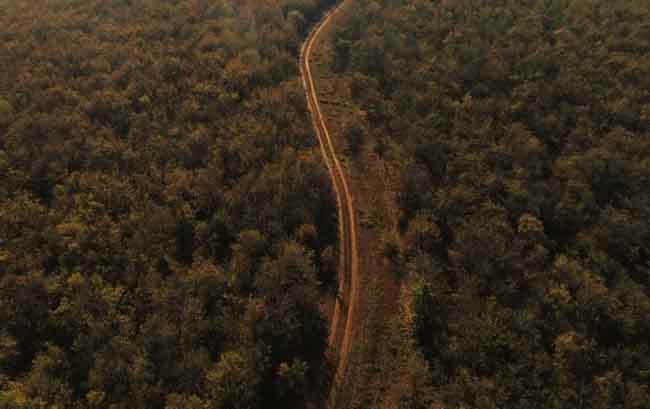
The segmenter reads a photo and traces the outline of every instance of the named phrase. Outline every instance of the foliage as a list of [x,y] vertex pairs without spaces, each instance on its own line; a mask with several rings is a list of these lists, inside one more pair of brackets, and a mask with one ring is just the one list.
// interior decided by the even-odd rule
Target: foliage
[[336,236],[335,207],[326,171],[321,166],[297,73],[298,47],[308,28],[332,2],[292,0],[142,0],[63,0],[40,2],[31,0],[2,5],[0,43],[0,312],[0,407],[210,408],[303,407],[308,383],[321,367],[326,341],[325,327],[317,306],[323,282],[334,282],[329,261]]
[[357,157],[361,152],[363,146],[364,140],[364,130],[359,126],[355,124],[347,126],[344,131],[344,137],[346,141],[348,149],[353,157]]
[[650,196],[650,119],[648,115],[650,80],[650,4],[641,0],[506,0],[500,1],[358,0],[348,26],[335,35],[334,70],[344,70],[356,79],[352,94],[368,115],[373,135],[392,140],[378,151],[402,169],[402,187],[399,197],[404,238],[403,265],[414,277],[415,336],[430,364],[429,377],[445,407],[500,408],[642,408],[649,402],[648,373],[650,366]]

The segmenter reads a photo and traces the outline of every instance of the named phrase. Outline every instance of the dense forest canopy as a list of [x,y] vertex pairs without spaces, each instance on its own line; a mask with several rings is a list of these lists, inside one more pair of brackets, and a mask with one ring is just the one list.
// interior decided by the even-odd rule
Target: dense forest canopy
[[355,78],[352,92],[369,117],[372,149],[402,169],[402,186],[399,199],[403,245],[398,273],[411,276],[417,341],[429,363],[433,395],[424,392],[402,403],[404,408],[429,408],[434,400],[450,408],[647,408],[650,401],[650,72],[650,2],[643,0],[356,0],[350,23],[339,29],[335,39],[334,69]]
[[335,206],[326,173],[315,150],[302,89],[297,78],[297,49],[309,26],[330,5],[328,0],[38,0],[0,2],[0,315],[0,408],[220,408],[303,407],[307,382],[320,367],[327,333],[317,305],[324,283],[332,282],[336,233]]

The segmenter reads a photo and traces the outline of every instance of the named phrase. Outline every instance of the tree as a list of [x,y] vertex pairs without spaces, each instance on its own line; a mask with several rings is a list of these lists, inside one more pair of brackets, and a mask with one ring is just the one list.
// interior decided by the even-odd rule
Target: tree
[[[389,168],[400,170],[401,185],[395,199],[400,210],[398,266],[411,283],[416,339],[429,364],[428,375],[444,406],[489,408],[602,407],[622,408],[640,403],[649,390],[639,387],[645,380],[635,364],[620,366],[624,358],[638,360],[648,348],[645,326],[636,318],[646,303],[637,286],[647,289],[648,200],[641,185],[648,180],[645,99],[634,91],[642,84],[650,85],[643,69],[646,44],[637,34],[650,9],[643,1],[543,2],[485,2],[477,0],[428,2],[418,0],[407,3],[359,1],[347,25],[333,35],[333,70],[342,69],[341,78],[351,79],[351,97],[368,115],[370,129],[363,142],[373,144]],[[403,399],[386,406],[418,407],[417,399]],[[356,157],[360,169],[372,158]],[[384,340],[372,344],[378,349]]]
[[10,123],[13,117],[14,110],[10,102],[0,96],[0,126],[6,125]]
[[346,126],[344,133],[344,137],[347,143],[348,149],[351,153],[353,157],[357,157],[361,152],[364,142],[364,131],[358,124],[354,123]]
[[[241,407],[304,407],[307,390],[298,386],[302,364],[308,361],[310,378],[320,366],[326,333],[317,308],[322,283],[313,278],[323,250],[336,241],[336,207],[327,175],[308,130],[310,121],[296,67],[301,37],[332,0],[166,2],[157,0],[146,2],[47,3],[36,15],[26,11],[30,4],[2,4],[0,63],[0,323],[0,407],[176,408]],[[298,239],[304,243],[292,282],[283,284],[292,291],[258,285],[267,265],[279,263],[281,243]],[[265,344],[275,332],[290,334],[291,348],[273,355]],[[334,282],[335,271],[320,269],[324,279]],[[241,382],[250,382],[245,394],[236,389]],[[285,310],[292,320],[283,323]]]
[[25,380],[24,385],[26,394],[35,405],[69,405],[72,397],[72,390],[67,381],[69,374],[70,367],[65,354],[61,349],[53,345],[49,344],[44,352],[36,356],[31,370]]
[[217,407],[240,409],[247,409],[253,405],[256,395],[256,390],[257,386],[260,381],[259,375],[260,371],[252,361],[245,355],[241,352],[233,351],[223,353],[215,367],[206,373],[206,388],[211,399]]

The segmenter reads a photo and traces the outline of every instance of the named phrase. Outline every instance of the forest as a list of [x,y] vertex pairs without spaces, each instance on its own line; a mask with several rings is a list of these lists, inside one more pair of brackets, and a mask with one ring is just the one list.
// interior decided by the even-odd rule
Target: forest
[[[309,408],[321,405],[328,385],[327,324],[321,300],[334,297],[339,252],[336,200],[315,139],[298,70],[298,53],[308,32],[335,0],[0,0],[0,409],[213,409]],[[398,171],[398,232],[387,232],[384,255],[396,280],[408,287],[412,328],[368,345],[385,361],[395,361],[411,346],[422,360],[409,376],[396,370],[384,383],[414,382],[390,409],[647,409],[650,395],[650,1],[639,0],[351,0],[346,21],[333,30],[331,70],[350,80],[353,105],[362,109],[346,122],[343,164],[349,169],[369,151]],[[359,389],[384,387],[346,378]],[[366,317],[374,326],[382,320],[371,312]],[[374,363],[360,363],[371,373]]]
[[320,295],[335,283],[337,215],[329,180],[317,150],[298,74],[298,49],[311,24],[331,5],[332,0],[12,0],[0,2],[0,276],[0,408],[165,408],[170,409],[303,407],[323,362],[327,331],[319,306]]
[[347,24],[336,29],[332,70],[353,77],[352,94],[368,119],[367,135],[348,131],[348,145],[358,151],[361,144],[400,169],[401,185],[396,203],[400,210],[399,248],[389,251],[397,275],[409,281],[415,317],[413,335],[429,367],[426,384],[396,405],[401,408],[443,408],[646,409],[650,400],[650,127],[650,2],[639,0],[356,0]]

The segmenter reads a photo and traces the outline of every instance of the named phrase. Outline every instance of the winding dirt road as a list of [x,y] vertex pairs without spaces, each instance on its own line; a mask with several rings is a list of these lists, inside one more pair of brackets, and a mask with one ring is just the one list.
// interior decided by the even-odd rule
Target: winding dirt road
[[[333,408],[336,404],[338,391],[348,365],[355,312],[358,299],[358,264],[356,228],[353,201],[343,169],[337,157],[335,149],[321,112],[311,71],[310,64],[311,53],[315,43],[323,29],[331,22],[333,17],[348,0],[343,0],[340,4],[327,13],[311,32],[302,47],[300,57],[300,70],[313,126],[319,142],[322,155],[333,183],[338,208],[340,256],[338,278],[338,294],[336,298],[335,309],[331,323],[328,344],[335,357],[338,353],[338,363],[332,384],[329,400],[329,406]],[[347,294],[345,306],[342,300]],[[339,335],[340,326],[344,331]],[[343,311],[347,305],[347,311]]]

